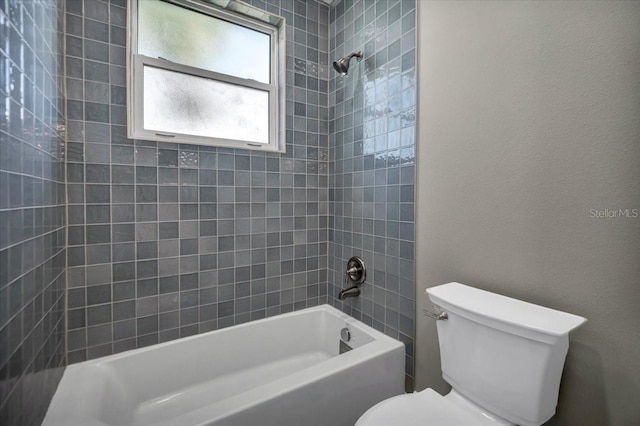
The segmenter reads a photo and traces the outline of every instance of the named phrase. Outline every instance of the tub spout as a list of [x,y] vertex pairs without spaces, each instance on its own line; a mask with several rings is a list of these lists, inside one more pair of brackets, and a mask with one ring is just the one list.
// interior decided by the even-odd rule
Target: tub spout
[[340,290],[339,297],[340,300],[344,300],[349,297],[356,297],[360,295],[360,290],[358,286],[354,286],[347,289]]

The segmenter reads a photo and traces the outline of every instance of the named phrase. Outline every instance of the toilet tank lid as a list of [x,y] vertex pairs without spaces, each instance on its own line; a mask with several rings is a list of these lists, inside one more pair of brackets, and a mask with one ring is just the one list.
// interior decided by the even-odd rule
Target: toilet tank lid
[[537,332],[555,336],[567,335],[571,331],[587,321],[583,317],[548,308],[479,289],[455,282],[449,283],[429,288],[426,291],[433,302],[443,308],[455,309],[459,312],[463,311],[511,326],[532,330]]

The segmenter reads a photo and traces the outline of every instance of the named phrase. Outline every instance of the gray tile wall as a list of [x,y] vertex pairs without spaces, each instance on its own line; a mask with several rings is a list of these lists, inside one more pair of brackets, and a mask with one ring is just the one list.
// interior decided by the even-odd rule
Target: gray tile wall
[[328,6],[311,1],[251,1],[253,5],[287,18],[287,153],[283,155],[126,139],[125,88],[126,0],[66,0],[66,70],[68,129],[68,362],[76,362],[327,302],[328,204]]
[[[356,51],[363,51],[364,59],[360,64],[353,58],[348,76],[340,76],[332,70],[329,88],[330,126],[330,150],[329,301],[335,306],[390,336],[406,343],[407,389],[413,388],[415,320],[414,240],[415,124],[416,105],[415,66],[415,0],[386,1],[343,0],[330,10],[330,61],[334,60]],[[354,255],[362,257],[368,268],[367,282],[361,286],[362,296],[339,301],[336,296],[343,284],[347,259]]]
[[0,0],[0,142],[0,425],[40,425],[63,370],[65,347],[64,311],[65,289],[65,208],[63,147],[63,103],[59,72],[61,39],[58,32],[62,14],[54,0]]

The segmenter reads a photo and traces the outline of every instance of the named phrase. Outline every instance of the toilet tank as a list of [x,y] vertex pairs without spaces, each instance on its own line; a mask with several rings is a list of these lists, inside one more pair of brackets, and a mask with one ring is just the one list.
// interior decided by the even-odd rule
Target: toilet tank
[[519,425],[541,425],[555,414],[562,371],[569,344],[568,333],[585,322],[585,318],[514,299],[457,283],[449,283],[427,289],[428,296],[438,308],[448,314],[448,320],[437,320],[437,325],[443,377],[455,390],[482,407],[507,420]]

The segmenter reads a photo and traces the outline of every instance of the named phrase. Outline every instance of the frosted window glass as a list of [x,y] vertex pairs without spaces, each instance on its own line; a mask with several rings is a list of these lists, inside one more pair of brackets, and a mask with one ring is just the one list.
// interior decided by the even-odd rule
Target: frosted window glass
[[158,0],[140,0],[138,4],[138,53],[154,58],[158,57],[182,64],[270,84],[270,35]]
[[148,66],[144,66],[144,128],[161,132],[178,133],[268,144],[269,140],[269,92],[245,87]]

